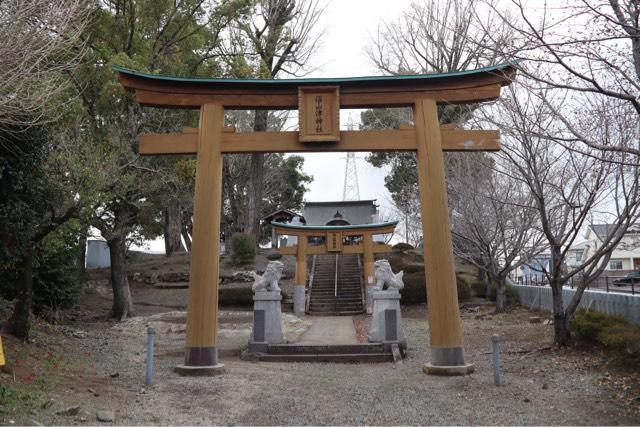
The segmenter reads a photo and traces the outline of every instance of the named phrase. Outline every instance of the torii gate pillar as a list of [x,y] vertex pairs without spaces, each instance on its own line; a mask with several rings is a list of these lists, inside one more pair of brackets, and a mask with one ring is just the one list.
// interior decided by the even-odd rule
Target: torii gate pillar
[[222,159],[221,146],[224,117],[224,110],[221,105],[205,104],[200,108],[200,121],[198,142],[193,222],[194,224],[191,257],[191,268],[188,299],[185,358],[184,365],[175,366],[176,371],[183,374],[211,375],[221,371],[224,365],[218,363],[217,345],[219,265],[219,253],[222,177]]
[[416,131],[418,175],[421,203],[421,215],[423,230],[423,245],[427,286],[429,328],[431,344],[431,363],[426,364],[423,369],[427,374],[456,375],[463,375],[473,371],[473,365],[465,363],[452,244],[440,130],[436,101],[425,99],[414,103],[414,123]]

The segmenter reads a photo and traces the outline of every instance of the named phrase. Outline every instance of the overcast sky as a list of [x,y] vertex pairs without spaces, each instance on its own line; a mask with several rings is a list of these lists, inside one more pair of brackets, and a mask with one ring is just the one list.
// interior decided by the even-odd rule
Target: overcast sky
[[[319,25],[325,29],[322,47],[311,59],[311,63],[314,68],[310,76],[315,77],[344,77],[376,75],[380,74],[367,58],[365,50],[376,30],[379,22],[384,19],[393,19],[409,6],[411,0],[326,0],[326,8]],[[313,176],[314,180],[310,185],[305,199],[309,201],[323,201],[342,200],[344,183],[345,161],[345,153],[316,153],[305,155],[305,172]],[[363,159],[367,153],[358,153],[357,166],[361,199],[377,199],[383,210],[389,205],[390,196],[384,185],[385,171],[373,167]],[[341,127],[345,130],[349,119],[357,127],[360,116],[360,110],[342,110],[341,115]]]

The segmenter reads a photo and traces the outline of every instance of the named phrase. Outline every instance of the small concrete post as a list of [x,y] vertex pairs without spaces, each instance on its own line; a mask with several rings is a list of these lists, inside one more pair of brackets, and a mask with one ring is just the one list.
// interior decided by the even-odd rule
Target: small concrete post
[[499,386],[501,385],[500,360],[500,353],[499,336],[495,334],[492,337],[492,357],[494,377],[494,385]]
[[153,363],[154,341],[155,331],[151,326],[147,330],[147,347],[146,366],[146,370],[145,385],[149,386],[152,382],[153,370]]

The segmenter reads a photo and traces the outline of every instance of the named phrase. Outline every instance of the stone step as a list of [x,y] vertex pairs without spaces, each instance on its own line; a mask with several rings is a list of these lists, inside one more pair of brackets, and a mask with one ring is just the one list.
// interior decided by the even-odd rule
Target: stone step
[[[353,290],[345,289],[339,289],[337,293],[337,297],[346,296],[361,296],[362,292],[358,289],[351,289]],[[319,296],[317,297],[324,296],[336,296],[335,290],[315,290],[311,289],[311,295],[314,297]]]
[[[314,281],[312,285],[313,288],[320,287],[335,287],[336,284],[335,281]],[[344,286],[351,287],[360,287],[360,281],[338,281],[338,287]]]
[[314,307],[330,306],[332,307],[337,305],[341,306],[362,305],[362,299],[346,300],[342,300],[335,299],[331,300],[312,301],[309,306]]
[[354,304],[362,304],[362,297],[345,299],[342,298],[338,299],[334,298],[325,298],[313,300],[310,302],[310,306],[332,305],[339,304],[345,305]]
[[336,296],[334,292],[312,292],[311,295],[314,298],[335,298],[340,299],[345,298],[349,299],[350,298],[362,298],[362,294],[359,292],[339,292]]
[[318,363],[372,363],[393,362],[393,353],[370,353],[368,354],[309,354],[287,355],[256,354],[254,355],[259,361],[272,362],[295,362]]
[[338,304],[328,304],[326,305],[312,305],[309,307],[309,311],[316,312],[362,312],[363,308],[362,304],[351,304],[347,305],[347,304],[342,305]]
[[381,343],[357,343],[352,344],[292,344],[270,344],[267,349],[266,353],[271,355],[278,354],[286,354],[290,355],[297,354],[312,354],[316,355],[321,354],[363,354],[380,353],[384,352],[384,345]]
[[[313,295],[318,294],[332,294],[332,296],[335,292],[335,288],[315,288],[315,287],[311,289],[312,296]],[[338,288],[338,294],[360,294],[362,293],[360,288]]]
[[363,314],[364,310],[341,311],[322,311],[312,310],[310,309],[307,313],[308,315],[327,316],[347,316]]

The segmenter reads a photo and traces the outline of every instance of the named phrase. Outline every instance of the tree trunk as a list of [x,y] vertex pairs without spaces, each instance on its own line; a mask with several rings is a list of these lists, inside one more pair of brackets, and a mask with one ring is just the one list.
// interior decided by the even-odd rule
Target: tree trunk
[[77,267],[80,277],[84,278],[85,270],[86,254],[86,250],[87,238],[85,233],[80,238],[78,244],[78,254],[76,263]]
[[553,282],[555,283],[549,283],[552,289],[553,303],[554,327],[554,343],[557,347],[568,346],[571,342],[571,335],[568,322],[568,318],[564,309],[561,283]]
[[554,342],[557,347],[567,346],[572,342],[571,332],[569,326],[569,319],[563,311],[559,313],[554,313]]
[[12,315],[8,322],[7,328],[9,333],[26,341],[29,341],[30,322],[30,318],[32,306],[33,290],[33,259],[31,254],[26,254],[23,259],[19,268],[17,301],[16,301]]
[[165,252],[167,257],[175,253],[184,251],[181,240],[181,212],[179,200],[175,198],[170,198],[164,211],[165,222],[164,229]]
[[496,313],[503,313],[506,309],[507,304],[506,295],[506,287],[505,278],[499,277],[495,280],[496,292]]
[[[246,232],[252,236],[258,245],[260,238],[259,225],[260,219],[262,212],[263,203],[264,175],[264,153],[251,153],[251,160],[250,178],[248,207],[247,211]],[[264,110],[257,110],[255,114],[254,131],[267,131],[267,123],[268,111]]]
[[113,293],[113,305],[108,317],[120,320],[134,316],[133,309],[133,303],[130,291],[129,284],[126,272],[125,249],[125,237],[118,234],[107,242],[109,247],[111,262],[111,281]]

